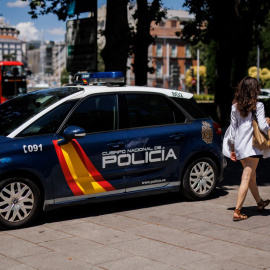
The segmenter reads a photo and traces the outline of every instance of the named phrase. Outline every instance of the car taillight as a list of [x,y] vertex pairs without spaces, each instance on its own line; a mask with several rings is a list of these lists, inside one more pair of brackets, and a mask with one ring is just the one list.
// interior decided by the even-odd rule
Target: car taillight
[[217,135],[221,135],[222,133],[222,131],[220,125],[216,122],[214,122],[212,123],[214,128]]

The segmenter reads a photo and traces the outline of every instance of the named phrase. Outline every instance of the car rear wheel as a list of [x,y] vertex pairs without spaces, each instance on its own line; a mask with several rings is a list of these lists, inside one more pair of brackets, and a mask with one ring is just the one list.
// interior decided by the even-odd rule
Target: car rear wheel
[[0,226],[4,228],[10,229],[14,229],[22,227],[30,223],[34,220],[38,213],[40,208],[41,199],[40,192],[38,188],[34,182],[28,179],[22,178],[10,178],[4,180],[0,182]]
[[209,158],[200,158],[193,161],[187,168],[184,175],[183,179],[182,190],[185,196],[190,199],[194,200],[199,199],[204,199],[210,196],[215,189],[217,184],[218,174],[217,166],[213,160]]

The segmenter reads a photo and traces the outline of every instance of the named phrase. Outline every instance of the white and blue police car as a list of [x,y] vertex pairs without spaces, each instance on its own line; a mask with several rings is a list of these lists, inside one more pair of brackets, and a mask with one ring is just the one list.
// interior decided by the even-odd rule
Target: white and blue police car
[[198,108],[192,94],[184,92],[158,88],[125,86],[122,72],[105,72],[101,73],[80,73],[75,75],[74,84],[62,87],[37,91],[21,95],[0,105],[0,226],[9,229],[19,228],[30,224],[37,216],[40,210],[46,211],[61,206],[95,201],[99,201],[169,192],[182,192],[188,199],[204,199],[210,196],[223,177],[224,161],[221,149],[221,130],[219,125]]

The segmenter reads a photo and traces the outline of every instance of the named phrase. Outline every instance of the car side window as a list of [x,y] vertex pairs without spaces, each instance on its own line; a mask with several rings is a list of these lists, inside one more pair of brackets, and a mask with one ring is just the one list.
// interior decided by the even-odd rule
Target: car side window
[[98,132],[116,130],[118,127],[118,114],[117,95],[110,94],[108,95],[100,95],[91,97],[83,101],[75,110],[67,121],[66,126],[77,126],[83,128],[88,133]]
[[56,133],[58,129],[62,123],[69,112],[75,104],[78,101],[70,101],[62,104],[57,107],[40,118],[32,124],[29,126],[18,135],[18,137],[23,137],[28,136],[41,135],[45,134]]
[[140,94],[126,94],[126,99],[128,114],[128,124],[129,128],[149,126],[164,125],[168,124],[181,123],[185,122],[186,118],[179,110],[176,106],[165,97],[161,95],[151,94],[144,94],[138,93]]

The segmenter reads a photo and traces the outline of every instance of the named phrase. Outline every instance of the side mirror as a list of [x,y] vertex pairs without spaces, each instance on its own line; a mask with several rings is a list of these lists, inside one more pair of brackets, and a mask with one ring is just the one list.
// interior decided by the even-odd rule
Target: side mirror
[[64,139],[58,141],[58,146],[66,144],[72,140],[72,139],[76,139],[83,138],[86,134],[84,129],[76,126],[71,126],[69,127],[68,127],[64,130],[63,135]]

